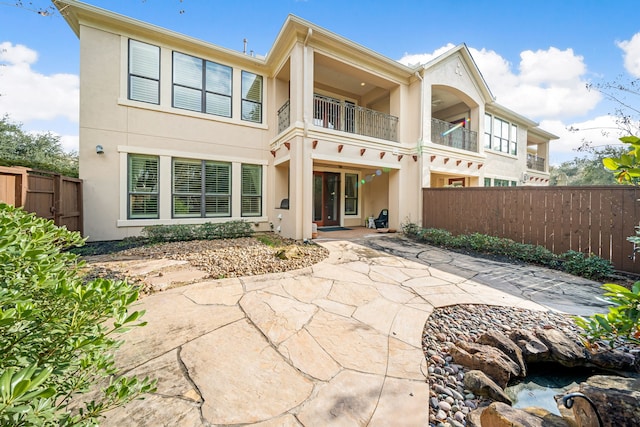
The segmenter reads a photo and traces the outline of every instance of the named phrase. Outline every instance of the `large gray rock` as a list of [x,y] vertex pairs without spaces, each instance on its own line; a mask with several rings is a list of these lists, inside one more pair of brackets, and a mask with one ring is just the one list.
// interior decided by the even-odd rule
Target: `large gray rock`
[[476,342],[480,344],[490,345],[500,350],[519,366],[520,370],[519,376],[524,377],[526,376],[527,369],[521,349],[508,337],[499,331],[493,330],[489,330],[478,338]]
[[568,367],[584,366],[588,359],[587,355],[587,351],[585,347],[579,344],[560,331],[552,328],[553,329],[536,329],[535,334],[550,350],[549,361],[558,363]]
[[512,331],[509,337],[521,350],[524,359],[526,363],[534,363],[541,362],[545,360],[548,360],[550,352],[548,347],[530,331],[522,329],[517,329]]
[[468,368],[482,371],[490,377],[501,387],[504,388],[512,377],[516,377],[520,375],[520,366],[500,350],[491,346],[481,344],[458,341],[456,345],[450,348],[449,352],[455,362]]
[[566,427],[570,426],[562,417],[545,411],[533,410],[523,410],[514,408],[504,403],[498,402],[494,402],[482,411],[480,418],[482,427]]
[[[640,425],[640,379],[625,378],[613,376],[607,376],[597,375],[590,378],[579,386],[580,392],[593,401],[602,420],[604,426],[616,427],[621,426],[631,427]],[[575,418],[578,427],[592,426],[595,415],[593,410],[587,401],[582,398],[575,398],[573,408]]]
[[481,371],[477,370],[471,370],[466,373],[464,377],[464,384],[467,389],[479,396],[485,396],[495,401],[507,403],[507,404],[511,405],[512,403],[511,399],[506,395],[502,387],[501,387],[485,374]]
[[640,366],[634,354],[615,349],[605,349],[591,354],[590,360],[592,364],[598,367],[606,369],[630,371],[637,371]]

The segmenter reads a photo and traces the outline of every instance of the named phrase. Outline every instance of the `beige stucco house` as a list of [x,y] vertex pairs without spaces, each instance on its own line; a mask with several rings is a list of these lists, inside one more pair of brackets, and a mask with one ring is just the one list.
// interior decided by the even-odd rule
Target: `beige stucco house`
[[494,102],[493,96],[464,44],[427,63],[408,67],[293,15],[287,18],[266,58],[231,50],[72,0],[54,2],[80,41],[80,176],[84,182],[85,233],[92,240],[112,240],[140,234],[142,227],[157,224],[190,224],[241,219],[255,224],[256,230],[271,230],[295,239],[311,238],[313,225],[365,226],[367,218],[388,207],[390,227],[397,228],[407,220],[420,223],[422,187],[455,186],[546,185],[549,179],[548,166],[549,141],[557,137],[537,127],[536,123]]

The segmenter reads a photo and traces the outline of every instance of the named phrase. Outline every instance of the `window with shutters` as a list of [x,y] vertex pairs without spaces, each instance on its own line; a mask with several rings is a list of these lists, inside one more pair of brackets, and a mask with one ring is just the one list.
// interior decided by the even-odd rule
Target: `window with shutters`
[[159,194],[158,187],[159,165],[159,158],[155,156],[138,155],[130,154],[128,157],[128,219],[154,219],[159,217]]
[[185,159],[173,159],[172,184],[173,218],[198,217],[226,217],[231,216],[231,163]]
[[227,66],[177,52],[173,52],[173,107],[201,112],[226,117],[232,117],[232,68]]
[[262,216],[262,166],[258,165],[242,164],[241,177],[241,216],[246,217]]
[[262,91],[263,81],[261,76],[248,72],[242,70],[242,101],[241,112],[242,120],[254,122],[258,123],[262,123]]
[[128,88],[128,98],[132,100],[156,104],[159,104],[160,72],[160,47],[130,39],[129,41]]
[[345,176],[345,215],[357,215],[358,211],[358,174],[351,174],[347,173]]

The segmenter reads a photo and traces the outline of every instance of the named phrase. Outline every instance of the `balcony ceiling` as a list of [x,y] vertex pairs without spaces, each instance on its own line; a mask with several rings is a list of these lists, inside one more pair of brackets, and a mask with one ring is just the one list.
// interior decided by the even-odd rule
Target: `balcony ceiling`
[[462,101],[455,94],[447,91],[442,90],[434,89],[432,93],[431,103],[432,113],[439,111],[444,110],[453,106],[460,103]]
[[378,88],[381,88],[388,91],[395,86],[393,82],[384,79],[374,74],[328,57],[320,55],[315,55],[314,62],[314,80],[316,84],[334,88],[344,92],[356,95],[360,97]]

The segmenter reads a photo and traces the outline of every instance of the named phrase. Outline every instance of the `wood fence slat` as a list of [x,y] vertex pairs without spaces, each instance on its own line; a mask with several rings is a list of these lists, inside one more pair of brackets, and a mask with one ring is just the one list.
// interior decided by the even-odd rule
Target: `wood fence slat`
[[636,260],[630,259],[633,245],[625,239],[635,233],[634,228],[640,220],[640,189],[620,186],[594,187],[520,187],[516,188],[478,187],[423,189],[423,228],[443,228],[455,234],[478,232],[543,246],[557,254],[572,250],[586,253],[593,253],[612,262],[617,269],[640,274],[640,257]]
[[27,211],[32,212],[41,217],[53,220],[57,226],[66,226],[68,230],[83,232],[82,187],[82,180],[75,178],[65,177],[55,173],[38,171],[22,167],[0,167],[0,189],[3,182],[10,180],[12,176],[15,183],[14,195],[10,197],[8,193],[4,194],[0,191],[0,200],[18,207],[22,207]]

